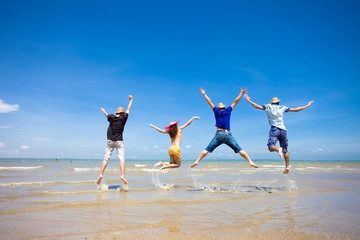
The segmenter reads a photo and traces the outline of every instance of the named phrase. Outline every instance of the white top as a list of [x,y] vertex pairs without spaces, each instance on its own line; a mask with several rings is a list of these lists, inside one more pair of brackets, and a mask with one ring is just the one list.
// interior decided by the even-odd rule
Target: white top
[[277,127],[281,129],[286,130],[285,126],[283,122],[283,116],[284,112],[287,112],[290,108],[285,106],[274,104],[267,104],[265,105],[264,105],[266,113],[267,111],[268,120],[270,125],[273,126]]

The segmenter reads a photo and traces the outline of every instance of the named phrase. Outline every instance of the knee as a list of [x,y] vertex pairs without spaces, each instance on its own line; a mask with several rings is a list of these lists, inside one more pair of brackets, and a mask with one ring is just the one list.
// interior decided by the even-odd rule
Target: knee
[[209,152],[205,150],[204,149],[201,153],[202,156],[206,156],[208,153]]
[[242,151],[239,151],[239,154],[242,156],[246,156],[247,155],[245,151],[244,150],[240,150]]
[[103,161],[102,165],[105,166],[107,166],[108,162],[107,160],[103,160]]

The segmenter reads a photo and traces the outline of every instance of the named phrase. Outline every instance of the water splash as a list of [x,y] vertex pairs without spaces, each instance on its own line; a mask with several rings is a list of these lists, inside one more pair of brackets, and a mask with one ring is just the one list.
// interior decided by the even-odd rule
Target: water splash
[[235,185],[232,189],[224,188],[215,184],[210,185],[205,183],[200,183],[196,180],[195,175],[193,175],[194,185],[194,189],[190,190],[192,191],[196,191],[213,192],[235,192],[236,184]]
[[288,179],[288,187],[287,187],[289,192],[294,192],[298,189],[295,181],[291,179]]
[[[161,171],[160,169],[157,171],[152,171],[152,182],[155,186],[157,189],[164,190],[173,190],[174,188],[174,184],[166,184],[166,185],[161,182],[159,178],[159,175]],[[152,168],[155,170],[154,168],[156,167]]]

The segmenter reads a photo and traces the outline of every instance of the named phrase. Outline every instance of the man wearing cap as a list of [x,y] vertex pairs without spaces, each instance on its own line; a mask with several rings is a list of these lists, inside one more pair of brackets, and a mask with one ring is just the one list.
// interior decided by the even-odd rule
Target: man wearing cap
[[217,131],[215,136],[210,143],[206,149],[202,151],[196,161],[190,166],[194,167],[198,164],[200,160],[206,156],[209,152],[213,152],[213,150],[223,143],[227,144],[231,148],[232,148],[235,153],[238,153],[249,162],[250,166],[257,168],[258,166],[252,162],[252,161],[245,151],[240,147],[232,135],[230,131],[230,122],[231,112],[239,102],[242,96],[247,90],[243,88],[238,96],[230,106],[226,108],[224,104],[220,102],[218,106],[214,105],[203,89],[200,89],[200,93],[205,97],[205,99],[210,106],[213,111],[215,116],[216,122]]
[[121,179],[126,186],[128,184],[125,178],[125,159],[124,154],[123,131],[132,105],[133,99],[132,95],[129,95],[129,103],[126,112],[125,112],[123,107],[119,107],[115,113],[117,115],[110,114],[109,116],[106,112],[102,107],[101,110],[107,118],[109,122],[107,133],[107,145],[104,159],[101,167],[101,171],[98,179],[97,180],[97,184],[100,184],[106,167],[109,161],[114,148],[116,147],[119,160],[120,161]]
[[[276,96],[271,101],[270,99],[270,104],[263,105],[261,106],[251,101],[249,96],[245,94],[245,99],[253,106],[258,109],[265,110],[267,113],[269,123],[271,127],[269,133],[268,148],[270,152],[274,152],[274,151],[278,153],[281,159],[283,158],[282,153],[284,154],[285,162],[285,169],[283,173],[286,174],[289,172],[289,154],[287,148],[288,147],[287,130],[285,127],[283,120],[283,116],[284,112],[297,112],[309,107],[314,101],[310,101],[306,106],[295,108],[290,108],[285,106],[279,105],[280,101]],[[280,146],[279,149],[276,145],[276,143],[279,139]]]

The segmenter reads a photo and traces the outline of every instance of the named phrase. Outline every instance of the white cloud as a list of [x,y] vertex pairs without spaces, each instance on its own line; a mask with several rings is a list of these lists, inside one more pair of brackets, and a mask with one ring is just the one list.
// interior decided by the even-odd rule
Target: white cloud
[[186,145],[186,149],[187,147],[188,149],[192,147],[190,145]]
[[6,145],[2,142],[0,142],[0,147],[4,147]]
[[250,68],[240,68],[240,71],[244,71],[248,73],[256,80],[262,80],[267,78],[267,76],[254,69]]
[[22,144],[21,149],[29,149],[29,146],[23,145]]
[[11,126],[4,125],[0,125],[0,129],[9,129],[10,127]]
[[143,147],[143,150],[148,150],[148,147]]
[[19,109],[19,105],[17,104],[12,105],[4,103],[2,99],[0,99],[0,113],[6,113],[14,111],[17,111]]
[[32,138],[36,141],[41,142],[48,142],[53,140],[51,138],[41,137],[36,137]]
[[153,148],[156,149],[158,148],[158,145],[154,145]]

